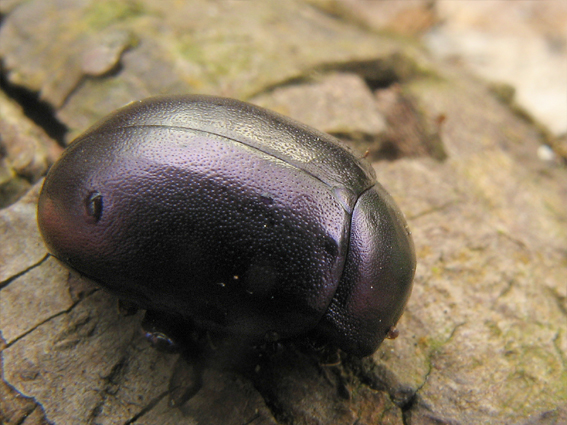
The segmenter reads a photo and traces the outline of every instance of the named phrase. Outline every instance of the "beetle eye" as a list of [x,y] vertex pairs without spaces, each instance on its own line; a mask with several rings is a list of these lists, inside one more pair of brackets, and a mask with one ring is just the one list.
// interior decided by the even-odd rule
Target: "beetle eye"
[[85,204],[87,216],[89,217],[90,221],[95,222],[95,223],[99,221],[102,215],[103,207],[103,200],[102,196],[98,191],[94,191],[89,194],[86,199]]

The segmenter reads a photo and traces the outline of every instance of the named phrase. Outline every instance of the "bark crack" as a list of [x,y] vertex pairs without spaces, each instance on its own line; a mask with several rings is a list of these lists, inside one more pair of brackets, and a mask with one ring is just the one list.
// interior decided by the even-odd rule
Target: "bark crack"
[[[102,412],[105,405],[110,397],[115,397],[121,386],[122,380],[126,373],[129,365],[128,360],[132,355],[133,340],[137,338],[136,334],[133,334],[127,350],[114,365],[108,375],[103,377],[105,384],[101,392],[101,399],[92,410],[89,419],[89,423],[95,423],[96,419]],[[172,392],[168,389],[153,398],[133,416],[123,424],[128,425],[133,423],[150,411],[165,397]]]
[[557,332],[554,337],[552,341],[553,341],[553,345],[558,354],[558,355],[561,360],[562,365],[564,370],[567,370],[567,356],[563,350],[561,348],[559,344],[559,340],[561,336],[560,332]]
[[428,371],[425,375],[422,384],[416,388],[415,395],[424,387],[433,369],[433,362],[432,358],[438,353],[441,347],[443,347],[452,340],[457,330],[462,326],[466,324],[466,322],[461,322],[456,324],[445,341],[442,342],[439,346],[433,349],[428,357],[429,362],[428,363]]
[[[25,395],[4,379],[3,360],[2,352],[0,350],[0,380],[5,388],[0,390],[0,395],[3,397],[12,398],[14,393],[19,400],[27,400],[32,405],[24,406],[19,406],[16,410],[15,415],[19,416],[19,420],[13,424],[17,425],[23,425],[26,421],[26,420],[35,410],[40,409],[41,413],[41,419],[45,422],[41,422],[49,425],[53,425],[53,423],[47,420],[43,406],[34,397]],[[2,410],[3,404],[0,400],[0,424],[4,424],[4,421],[8,421],[7,423],[11,423],[10,420],[14,419],[14,417],[6,417],[5,414]],[[9,395],[8,395],[5,389],[13,394]]]
[[91,296],[95,293],[99,291],[99,289],[95,289],[90,293],[86,295],[82,298],[73,303],[68,309],[64,310],[52,315],[44,320],[36,324],[36,325],[9,342],[7,342],[3,349],[3,350],[13,345],[24,338],[31,333],[46,323],[62,315],[70,313],[76,306]]
[[10,83],[8,76],[8,71],[4,66],[0,71],[0,87],[8,97],[21,106],[25,115],[39,127],[45,131],[49,137],[56,141],[60,146],[64,146],[64,138],[67,131],[67,126],[62,122],[57,119],[55,109],[52,104],[41,99],[39,91],[33,91],[25,87]]
[[410,412],[417,402],[421,389],[425,386],[429,379],[433,371],[433,358],[440,350],[443,347],[452,340],[456,332],[459,328],[468,322],[464,321],[456,324],[446,339],[437,347],[431,351],[428,357],[428,369],[421,384],[417,386],[412,397],[405,406],[402,406],[402,420],[404,425],[410,425]]
[[124,425],[130,425],[149,412],[165,397],[171,392],[167,390],[155,397],[144,407],[135,415],[130,419],[125,422]]
[[561,295],[558,291],[551,287],[547,286],[546,288],[556,302],[560,311],[566,316],[567,316],[567,297]]
[[91,412],[88,419],[88,423],[95,423],[96,418],[102,413],[104,405],[105,405],[109,397],[115,395],[119,386],[120,379],[124,372],[127,365],[128,353],[125,353],[114,365],[108,375],[103,377],[105,384],[101,392],[101,397],[98,403],[94,407]]
[[447,209],[457,203],[457,201],[451,200],[440,205],[434,206],[412,215],[407,215],[407,220],[410,221],[418,218],[439,212],[441,212]]
[[6,287],[12,282],[44,263],[51,255],[48,252],[42,259],[28,267],[22,271],[19,272],[5,280],[1,282],[0,283],[0,290]]

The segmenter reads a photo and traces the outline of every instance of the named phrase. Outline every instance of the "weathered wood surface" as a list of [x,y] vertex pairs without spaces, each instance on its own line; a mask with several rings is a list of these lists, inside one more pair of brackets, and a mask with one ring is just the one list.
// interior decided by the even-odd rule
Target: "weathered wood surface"
[[[11,424],[351,424],[477,424],[481,423],[556,424],[567,423],[567,171],[561,164],[539,160],[536,154],[542,140],[541,132],[494,96],[485,84],[451,66],[433,61],[413,40],[387,36],[329,7],[332,2],[150,1],[29,0],[0,2],[0,10],[6,14],[0,28],[0,52],[9,80],[39,93],[69,130],[69,138],[101,116],[131,100],[158,93],[197,92],[234,96],[262,104],[350,140],[363,152],[370,148],[370,157],[399,158],[375,163],[377,175],[408,217],[417,249],[418,267],[412,298],[399,324],[400,338],[385,342],[374,356],[361,360],[343,357],[341,365],[329,366],[291,346],[244,372],[210,365],[154,350],[139,332],[140,315],[120,316],[113,296],[69,274],[47,254],[34,223],[39,177],[56,155],[51,141],[25,118],[11,100],[0,97],[3,172],[14,191],[0,212],[0,423]],[[179,407],[169,404],[193,389],[194,396]]]

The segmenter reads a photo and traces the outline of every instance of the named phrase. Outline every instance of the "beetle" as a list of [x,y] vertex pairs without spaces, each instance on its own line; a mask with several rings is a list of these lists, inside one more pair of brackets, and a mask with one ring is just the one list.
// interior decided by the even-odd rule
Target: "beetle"
[[416,263],[412,237],[401,211],[377,180],[371,164],[358,157],[335,138],[272,111],[237,100],[204,95],[158,96],[128,104],[100,121],[72,142],[46,175],[38,203],[38,225],[49,252],[63,264],[122,298],[155,314],[173,315],[202,329],[232,335],[252,344],[311,335],[356,356],[371,355],[397,324],[410,294]]

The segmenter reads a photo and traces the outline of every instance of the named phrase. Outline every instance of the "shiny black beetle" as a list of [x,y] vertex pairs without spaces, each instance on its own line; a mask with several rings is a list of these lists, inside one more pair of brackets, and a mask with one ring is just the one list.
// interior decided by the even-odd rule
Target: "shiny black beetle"
[[313,334],[356,356],[372,354],[398,321],[409,296],[415,269],[415,256],[411,235],[400,211],[376,179],[368,162],[358,159],[336,139],[276,113],[240,101],[217,97],[189,95],[152,98],[128,104],[93,126],[71,144],[47,175],[40,195],[38,213],[39,227],[50,252],[67,266],[125,299],[153,313],[174,314],[201,328],[233,335],[251,343]]

